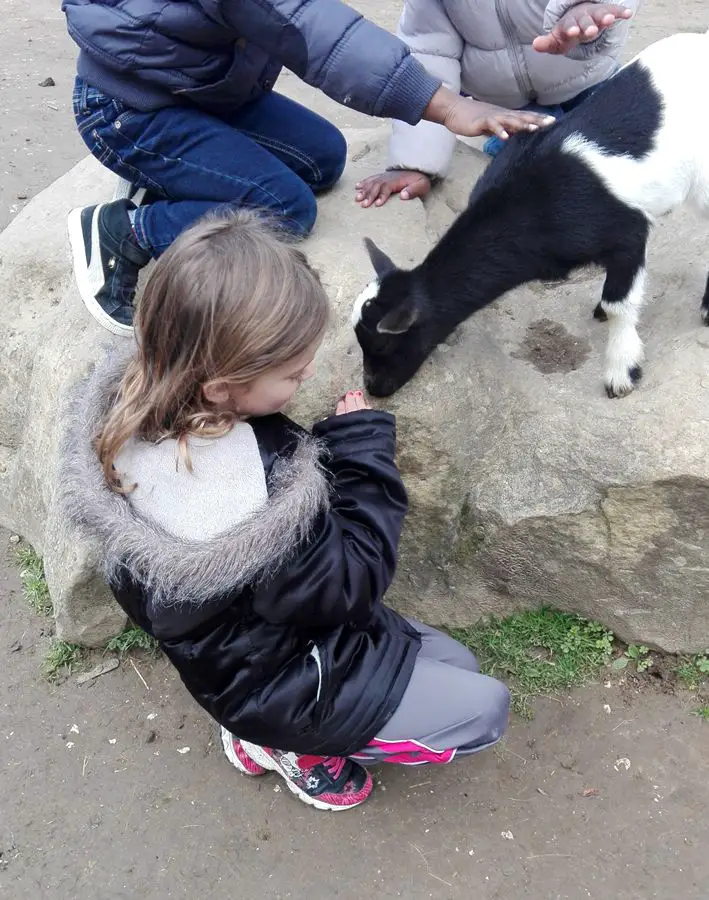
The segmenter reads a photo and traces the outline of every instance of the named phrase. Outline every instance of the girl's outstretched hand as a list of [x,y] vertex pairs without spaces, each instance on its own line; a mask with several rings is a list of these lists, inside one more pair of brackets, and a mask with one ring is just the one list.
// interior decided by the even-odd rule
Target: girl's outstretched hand
[[335,415],[342,415],[361,410],[372,409],[367,402],[362,391],[358,390],[356,391],[348,391],[340,400],[337,405]]
[[549,34],[538,36],[533,43],[534,49],[540,52],[558,55],[566,54],[580,43],[585,43],[595,40],[603,30],[612,26],[618,21],[631,19],[632,11],[620,5],[588,2],[581,2],[571,8],[561,19]]

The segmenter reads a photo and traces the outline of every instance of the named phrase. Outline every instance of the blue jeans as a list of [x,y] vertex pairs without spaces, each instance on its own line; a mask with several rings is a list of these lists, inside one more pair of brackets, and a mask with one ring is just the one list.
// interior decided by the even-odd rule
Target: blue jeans
[[334,186],[345,168],[347,146],[344,137],[334,125],[298,104],[274,92],[240,108],[227,118],[217,118],[195,107],[170,107],[148,112],[141,112],[105,95],[77,77],[73,99],[74,113],[79,132],[91,153],[112,172],[149,192],[151,201],[136,210],[134,227],[140,245],[157,258],[185,228],[211,209],[224,205],[257,209],[279,216],[288,230],[302,237],[313,228],[317,213],[315,194]]

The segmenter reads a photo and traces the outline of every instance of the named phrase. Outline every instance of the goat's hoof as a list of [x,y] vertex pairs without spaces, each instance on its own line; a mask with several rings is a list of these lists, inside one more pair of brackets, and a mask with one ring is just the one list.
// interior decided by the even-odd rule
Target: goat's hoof
[[619,383],[611,381],[607,382],[605,387],[608,398],[615,399],[626,396],[631,393],[642,377],[642,369],[640,365],[636,365],[628,370],[628,377]]
[[593,316],[597,321],[603,322],[607,321],[608,317],[605,311],[603,310],[601,301],[594,307]]

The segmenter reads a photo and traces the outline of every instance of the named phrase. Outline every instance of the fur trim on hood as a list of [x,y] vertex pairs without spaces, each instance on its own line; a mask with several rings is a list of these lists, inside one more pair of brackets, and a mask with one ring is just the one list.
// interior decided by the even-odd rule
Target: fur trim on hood
[[98,545],[109,584],[125,569],[150,595],[152,609],[208,605],[210,617],[233,601],[233,593],[269,578],[286,563],[301,542],[308,539],[318,515],[329,508],[329,482],[319,460],[326,453],[322,444],[309,435],[301,439],[293,455],[276,463],[269,478],[269,498],[266,505],[232,529],[206,542],[191,542],[174,536],[137,513],[129,501],[108,486],[92,443],[113,401],[129,358],[124,353],[111,353],[71,391],[66,430],[61,453],[59,496],[65,517]]

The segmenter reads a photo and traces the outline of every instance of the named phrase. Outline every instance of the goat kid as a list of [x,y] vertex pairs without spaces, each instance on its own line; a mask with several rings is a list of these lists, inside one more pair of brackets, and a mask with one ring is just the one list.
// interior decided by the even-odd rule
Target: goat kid
[[[409,271],[400,270],[369,238],[365,241],[376,276],[355,301],[352,320],[363,355],[365,386],[375,396],[390,396],[412,378],[433,349],[465,319],[506,292],[529,281],[563,279],[579,266],[596,263],[607,270],[601,299],[593,313],[609,323],[604,384],[609,398],[627,395],[640,378],[643,347],[636,328],[644,296],[647,239],[653,222],[687,201],[709,215],[709,118],[702,114],[709,82],[709,32],[702,34],[678,34],[651,45],[580,105],[553,125],[534,134],[518,134],[485,171],[474,188],[468,206],[419,266]],[[709,326],[709,276],[701,308],[703,322]]]

